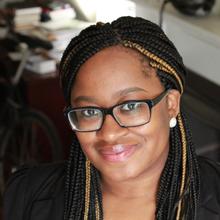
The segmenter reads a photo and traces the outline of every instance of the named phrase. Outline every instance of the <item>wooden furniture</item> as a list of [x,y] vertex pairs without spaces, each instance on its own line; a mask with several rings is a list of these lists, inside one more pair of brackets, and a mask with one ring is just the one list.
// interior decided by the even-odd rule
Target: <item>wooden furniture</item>
[[24,79],[26,87],[27,100],[29,105],[34,108],[43,112],[52,120],[56,127],[60,136],[63,146],[64,158],[67,159],[69,152],[69,148],[71,144],[72,132],[63,114],[63,110],[65,106],[65,103],[62,91],[59,85],[59,80],[58,73],[45,74],[43,75],[26,72],[24,75]]

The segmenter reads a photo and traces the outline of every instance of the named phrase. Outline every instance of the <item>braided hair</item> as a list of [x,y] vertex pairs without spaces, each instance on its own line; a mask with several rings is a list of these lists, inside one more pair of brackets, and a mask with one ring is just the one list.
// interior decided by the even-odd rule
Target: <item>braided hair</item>
[[[121,45],[138,51],[148,58],[150,66],[154,67],[161,81],[166,89],[171,88],[179,90],[182,95],[184,87],[186,72],[182,59],[174,45],[166,36],[159,26],[151,22],[141,18],[135,17],[122,17],[110,23],[98,23],[82,30],[80,34],[72,39],[63,54],[60,65],[60,77],[65,99],[68,105],[70,105],[70,95],[72,86],[77,73],[82,64],[93,55],[104,48],[116,45]],[[200,185],[198,165],[191,138],[190,130],[187,126],[186,118],[183,112],[180,112],[177,118],[178,125],[170,130],[170,145],[168,157],[165,166],[161,175],[157,193],[155,218],[158,220],[187,219],[192,220],[196,218],[196,211],[199,200],[199,191]],[[82,151],[79,142],[75,135],[71,150],[67,163],[65,189],[65,201],[64,220],[94,219],[103,220],[102,196],[100,184],[100,175],[94,166],[89,163]]]

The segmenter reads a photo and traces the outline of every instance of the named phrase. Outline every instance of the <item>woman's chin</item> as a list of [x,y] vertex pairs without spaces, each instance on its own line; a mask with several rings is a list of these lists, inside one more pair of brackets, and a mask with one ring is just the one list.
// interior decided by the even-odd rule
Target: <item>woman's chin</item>
[[102,170],[101,173],[102,179],[106,180],[104,181],[119,182],[128,181],[132,179],[133,179],[138,176],[138,171],[134,169],[132,169],[128,167],[123,167],[119,168],[115,169],[117,170],[112,169]]

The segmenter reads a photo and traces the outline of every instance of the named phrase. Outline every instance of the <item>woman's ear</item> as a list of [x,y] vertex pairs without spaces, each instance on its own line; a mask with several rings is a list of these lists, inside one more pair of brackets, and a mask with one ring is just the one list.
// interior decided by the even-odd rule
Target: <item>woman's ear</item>
[[168,111],[170,118],[174,117],[178,117],[177,116],[180,110],[180,100],[181,96],[179,91],[174,89],[170,89],[172,90],[169,90],[167,97],[167,101]]

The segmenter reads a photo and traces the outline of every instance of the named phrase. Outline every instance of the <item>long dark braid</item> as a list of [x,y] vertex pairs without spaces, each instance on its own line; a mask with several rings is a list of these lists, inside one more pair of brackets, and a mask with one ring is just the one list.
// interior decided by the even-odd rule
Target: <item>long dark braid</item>
[[[148,57],[149,63],[151,66],[157,69],[157,73],[165,88],[173,88],[178,89],[182,94],[186,72],[182,59],[172,42],[170,41],[159,27],[153,23],[140,18],[123,17],[109,24],[100,23],[91,26],[82,31],[77,37],[73,38],[64,53],[60,65],[61,82],[66,100],[67,104],[70,105],[70,92],[76,75],[81,65],[93,55],[104,48],[115,45],[120,45],[137,50],[142,54]],[[178,116],[178,125],[170,131],[170,147],[168,157],[163,171],[160,180],[157,196],[156,207],[157,207],[155,215],[157,220],[188,219],[192,220],[195,219],[197,205],[199,200],[199,185],[198,165],[185,116],[181,112]],[[86,167],[86,159],[80,147],[79,143],[75,137],[71,150],[70,157],[68,161],[66,179],[66,187],[65,220],[86,218],[103,220],[102,198],[99,173],[91,164],[90,170],[91,177],[89,201],[85,198],[87,183],[85,171]],[[89,206],[88,215],[84,215],[85,211],[85,203]]]
[[65,209],[64,215],[66,220],[67,219],[72,219],[76,220],[77,219],[81,220],[81,213],[83,212],[84,208],[84,200],[82,196],[85,192],[85,187],[80,187],[84,185],[85,174],[84,169],[85,171],[85,157],[76,138],[74,138],[74,141],[71,147],[70,153],[69,160],[67,164],[66,174],[65,197],[66,195],[65,202],[65,207],[70,207],[67,209]]

